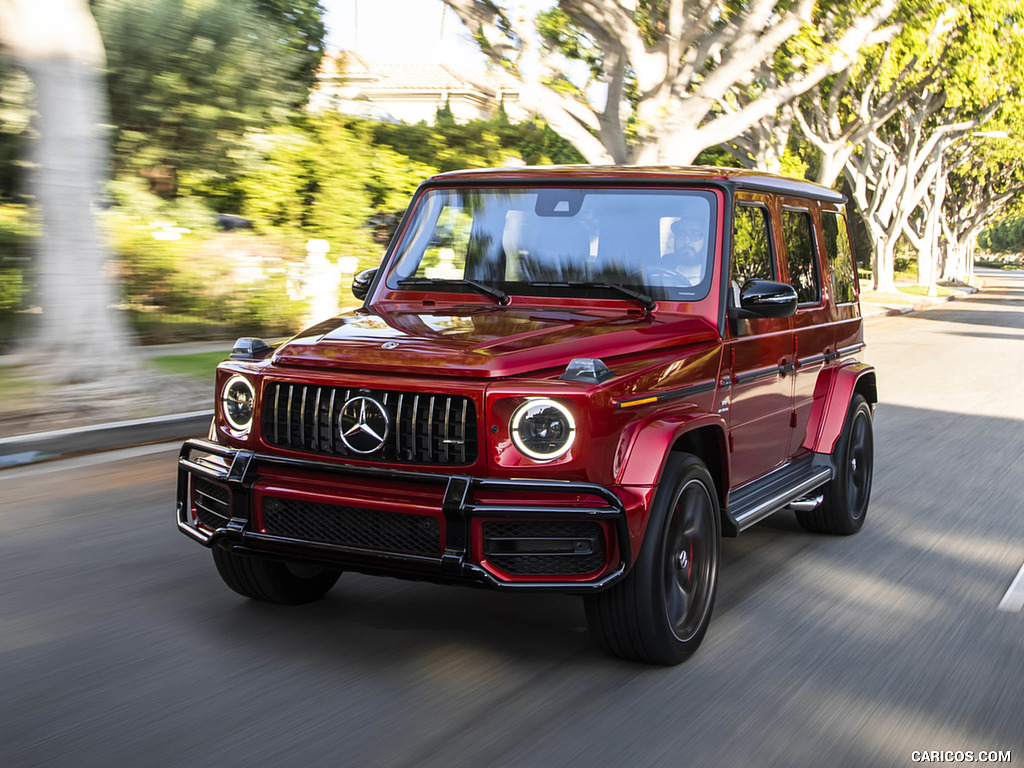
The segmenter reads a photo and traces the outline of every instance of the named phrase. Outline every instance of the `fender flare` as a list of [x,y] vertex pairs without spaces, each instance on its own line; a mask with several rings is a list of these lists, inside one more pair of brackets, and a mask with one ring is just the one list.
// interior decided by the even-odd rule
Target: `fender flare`
[[616,485],[656,486],[660,480],[662,472],[671,450],[680,438],[695,430],[710,427],[716,430],[720,438],[721,454],[718,461],[722,483],[728,483],[728,451],[723,449],[726,444],[727,426],[722,416],[693,408],[668,413],[653,415],[639,423],[633,431],[626,452],[628,457],[619,470],[615,481]]
[[815,387],[814,402],[805,435],[803,446],[817,453],[831,454],[842,431],[853,394],[859,391],[871,405],[877,403],[877,395],[875,371],[872,366],[856,361],[851,361],[838,367],[824,370],[819,377]]

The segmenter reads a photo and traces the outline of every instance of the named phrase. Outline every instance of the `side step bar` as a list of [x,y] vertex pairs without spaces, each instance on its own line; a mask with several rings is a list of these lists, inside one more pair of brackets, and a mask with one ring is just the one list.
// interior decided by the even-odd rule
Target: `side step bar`
[[794,462],[741,489],[729,499],[726,528],[722,534],[734,536],[778,511],[790,506],[803,509],[812,509],[820,503],[819,495],[811,493],[833,479],[834,471],[827,455],[819,455]]

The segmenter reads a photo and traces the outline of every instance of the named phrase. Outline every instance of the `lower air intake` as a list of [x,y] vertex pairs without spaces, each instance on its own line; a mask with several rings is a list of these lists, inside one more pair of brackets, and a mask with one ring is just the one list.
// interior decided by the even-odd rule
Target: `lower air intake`
[[440,552],[440,527],[437,519],[427,516],[386,512],[350,507],[266,497],[263,504],[263,528],[268,534],[303,540],[315,541],[377,551],[435,555]]
[[193,477],[192,495],[193,507],[197,521],[206,528],[213,530],[226,526],[231,516],[230,509],[230,493],[227,488],[197,477]]

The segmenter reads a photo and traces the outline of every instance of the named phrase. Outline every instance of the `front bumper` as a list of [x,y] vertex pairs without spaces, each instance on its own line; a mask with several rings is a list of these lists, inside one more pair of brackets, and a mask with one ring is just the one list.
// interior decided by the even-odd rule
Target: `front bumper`
[[[177,486],[177,525],[184,534],[209,547],[217,546],[266,557],[313,562],[347,570],[443,582],[466,581],[510,589],[550,589],[588,592],[606,587],[623,577],[632,562],[627,512],[622,500],[614,492],[599,484],[549,480],[495,479],[360,466],[270,455],[222,446],[205,440],[193,439],[184,443],[179,454]],[[297,473],[299,477],[377,481],[443,489],[439,512],[444,521],[440,555],[415,554],[270,534],[254,525],[254,507],[262,472]],[[473,519],[530,521],[549,520],[609,523],[614,529],[615,553],[608,552],[609,565],[588,579],[547,576],[522,579],[489,569],[470,554],[480,543],[473,544]],[[191,491],[193,477],[212,481],[229,490],[224,524],[208,531],[194,522]],[[494,496],[581,496],[599,499],[602,505],[520,504],[494,501]],[[479,501],[480,494],[492,496],[490,501]]]

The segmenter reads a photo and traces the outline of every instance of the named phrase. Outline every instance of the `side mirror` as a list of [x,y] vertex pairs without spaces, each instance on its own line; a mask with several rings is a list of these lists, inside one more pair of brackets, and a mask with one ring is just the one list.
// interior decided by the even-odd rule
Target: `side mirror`
[[792,316],[796,312],[798,301],[797,293],[791,285],[771,281],[751,279],[745,282],[740,292],[740,308],[732,307],[729,311],[730,317],[737,319],[782,318]]
[[378,267],[374,267],[362,271],[356,274],[353,279],[352,286],[352,292],[355,298],[361,300],[365,300],[368,294],[370,287],[374,280],[378,271]]

